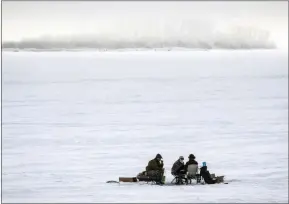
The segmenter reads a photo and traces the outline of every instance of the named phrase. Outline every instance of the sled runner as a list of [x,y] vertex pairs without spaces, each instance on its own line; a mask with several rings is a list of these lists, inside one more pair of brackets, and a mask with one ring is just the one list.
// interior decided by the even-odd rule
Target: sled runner
[[165,182],[165,176],[163,175],[157,175],[159,174],[152,175],[148,175],[146,171],[139,173],[137,176],[138,181],[143,181],[148,183],[150,182],[154,184],[164,184]]

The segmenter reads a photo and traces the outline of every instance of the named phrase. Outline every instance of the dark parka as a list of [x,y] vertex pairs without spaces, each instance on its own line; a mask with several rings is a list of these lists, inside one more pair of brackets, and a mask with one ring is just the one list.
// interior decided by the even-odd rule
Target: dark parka
[[216,182],[216,181],[212,179],[210,172],[207,170],[207,166],[202,166],[204,167],[201,167],[200,175],[202,176],[205,182],[205,183],[210,184],[215,184]]
[[161,171],[163,171],[163,167],[164,165],[162,161],[160,163],[157,159],[156,157],[155,159],[154,159],[150,161],[149,162],[147,168],[146,166],[146,171],[156,170]]
[[173,165],[173,166],[171,170],[172,175],[175,175],[180,173],[180,171],[185,169],[185,167],[183,163],[178,159]]
[[189,164],[190,165],[193,164],[198,165],[198,163],[199,162],[195,161],[195,157],[194,156],[190,156],[192,157],[189,157],[189,161],[187,163],[186,161],[185,168],[186,173],[188,169]]

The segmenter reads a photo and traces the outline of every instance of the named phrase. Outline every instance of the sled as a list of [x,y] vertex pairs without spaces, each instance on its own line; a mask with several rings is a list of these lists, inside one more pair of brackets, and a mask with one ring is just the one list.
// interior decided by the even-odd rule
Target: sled
[[163,174],[161,177],[156,175],[155,176],[147,175],[146,171],[139,173],[137,176],[138,181],[141,181],[149,183],[150,182],[154,184],[164,184],[165,182],[165,177]]

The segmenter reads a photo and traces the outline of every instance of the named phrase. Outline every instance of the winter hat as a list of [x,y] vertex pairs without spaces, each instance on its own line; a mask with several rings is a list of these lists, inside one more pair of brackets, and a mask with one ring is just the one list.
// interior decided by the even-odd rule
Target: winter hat
[[188,158],[191,159],[195,159],[195,156],[192,154],[190,154]]
[[180,160],[184,160],[184,157],[182,156],[179,157]]
[[156,158],[158,158],[162,159],[162,157],[159,153],[158,155],[157,153]]

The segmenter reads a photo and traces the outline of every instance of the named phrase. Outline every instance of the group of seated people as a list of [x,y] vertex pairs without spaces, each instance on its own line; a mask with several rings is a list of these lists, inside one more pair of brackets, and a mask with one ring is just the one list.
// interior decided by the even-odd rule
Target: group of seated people
[[[146,168],[146,172],[147,176],[150,176],[156,178],[156,182],[163,183],[164,168],[163,167],[164,165],[161,154],[157,154],[155,158],[149,161],[149,162]],[[180,156],[178,160],[174,163],[171,169],[171,174],[177,178],[183,177],[187,174],[189,165],[193,164],[194,165],[198,165],[198,162],[194,159],[196,159],[194,155],[190,154],[188,157],[189,159],[185,164],[184,160],[184,156]],[[211,175],[207,168],[205,161],[200,169],[200,173],[198,175],[204,179],[205,183],[209,184],[213,184],[222,182],[223,181],[223,177],[214,177],[214,174]]]

